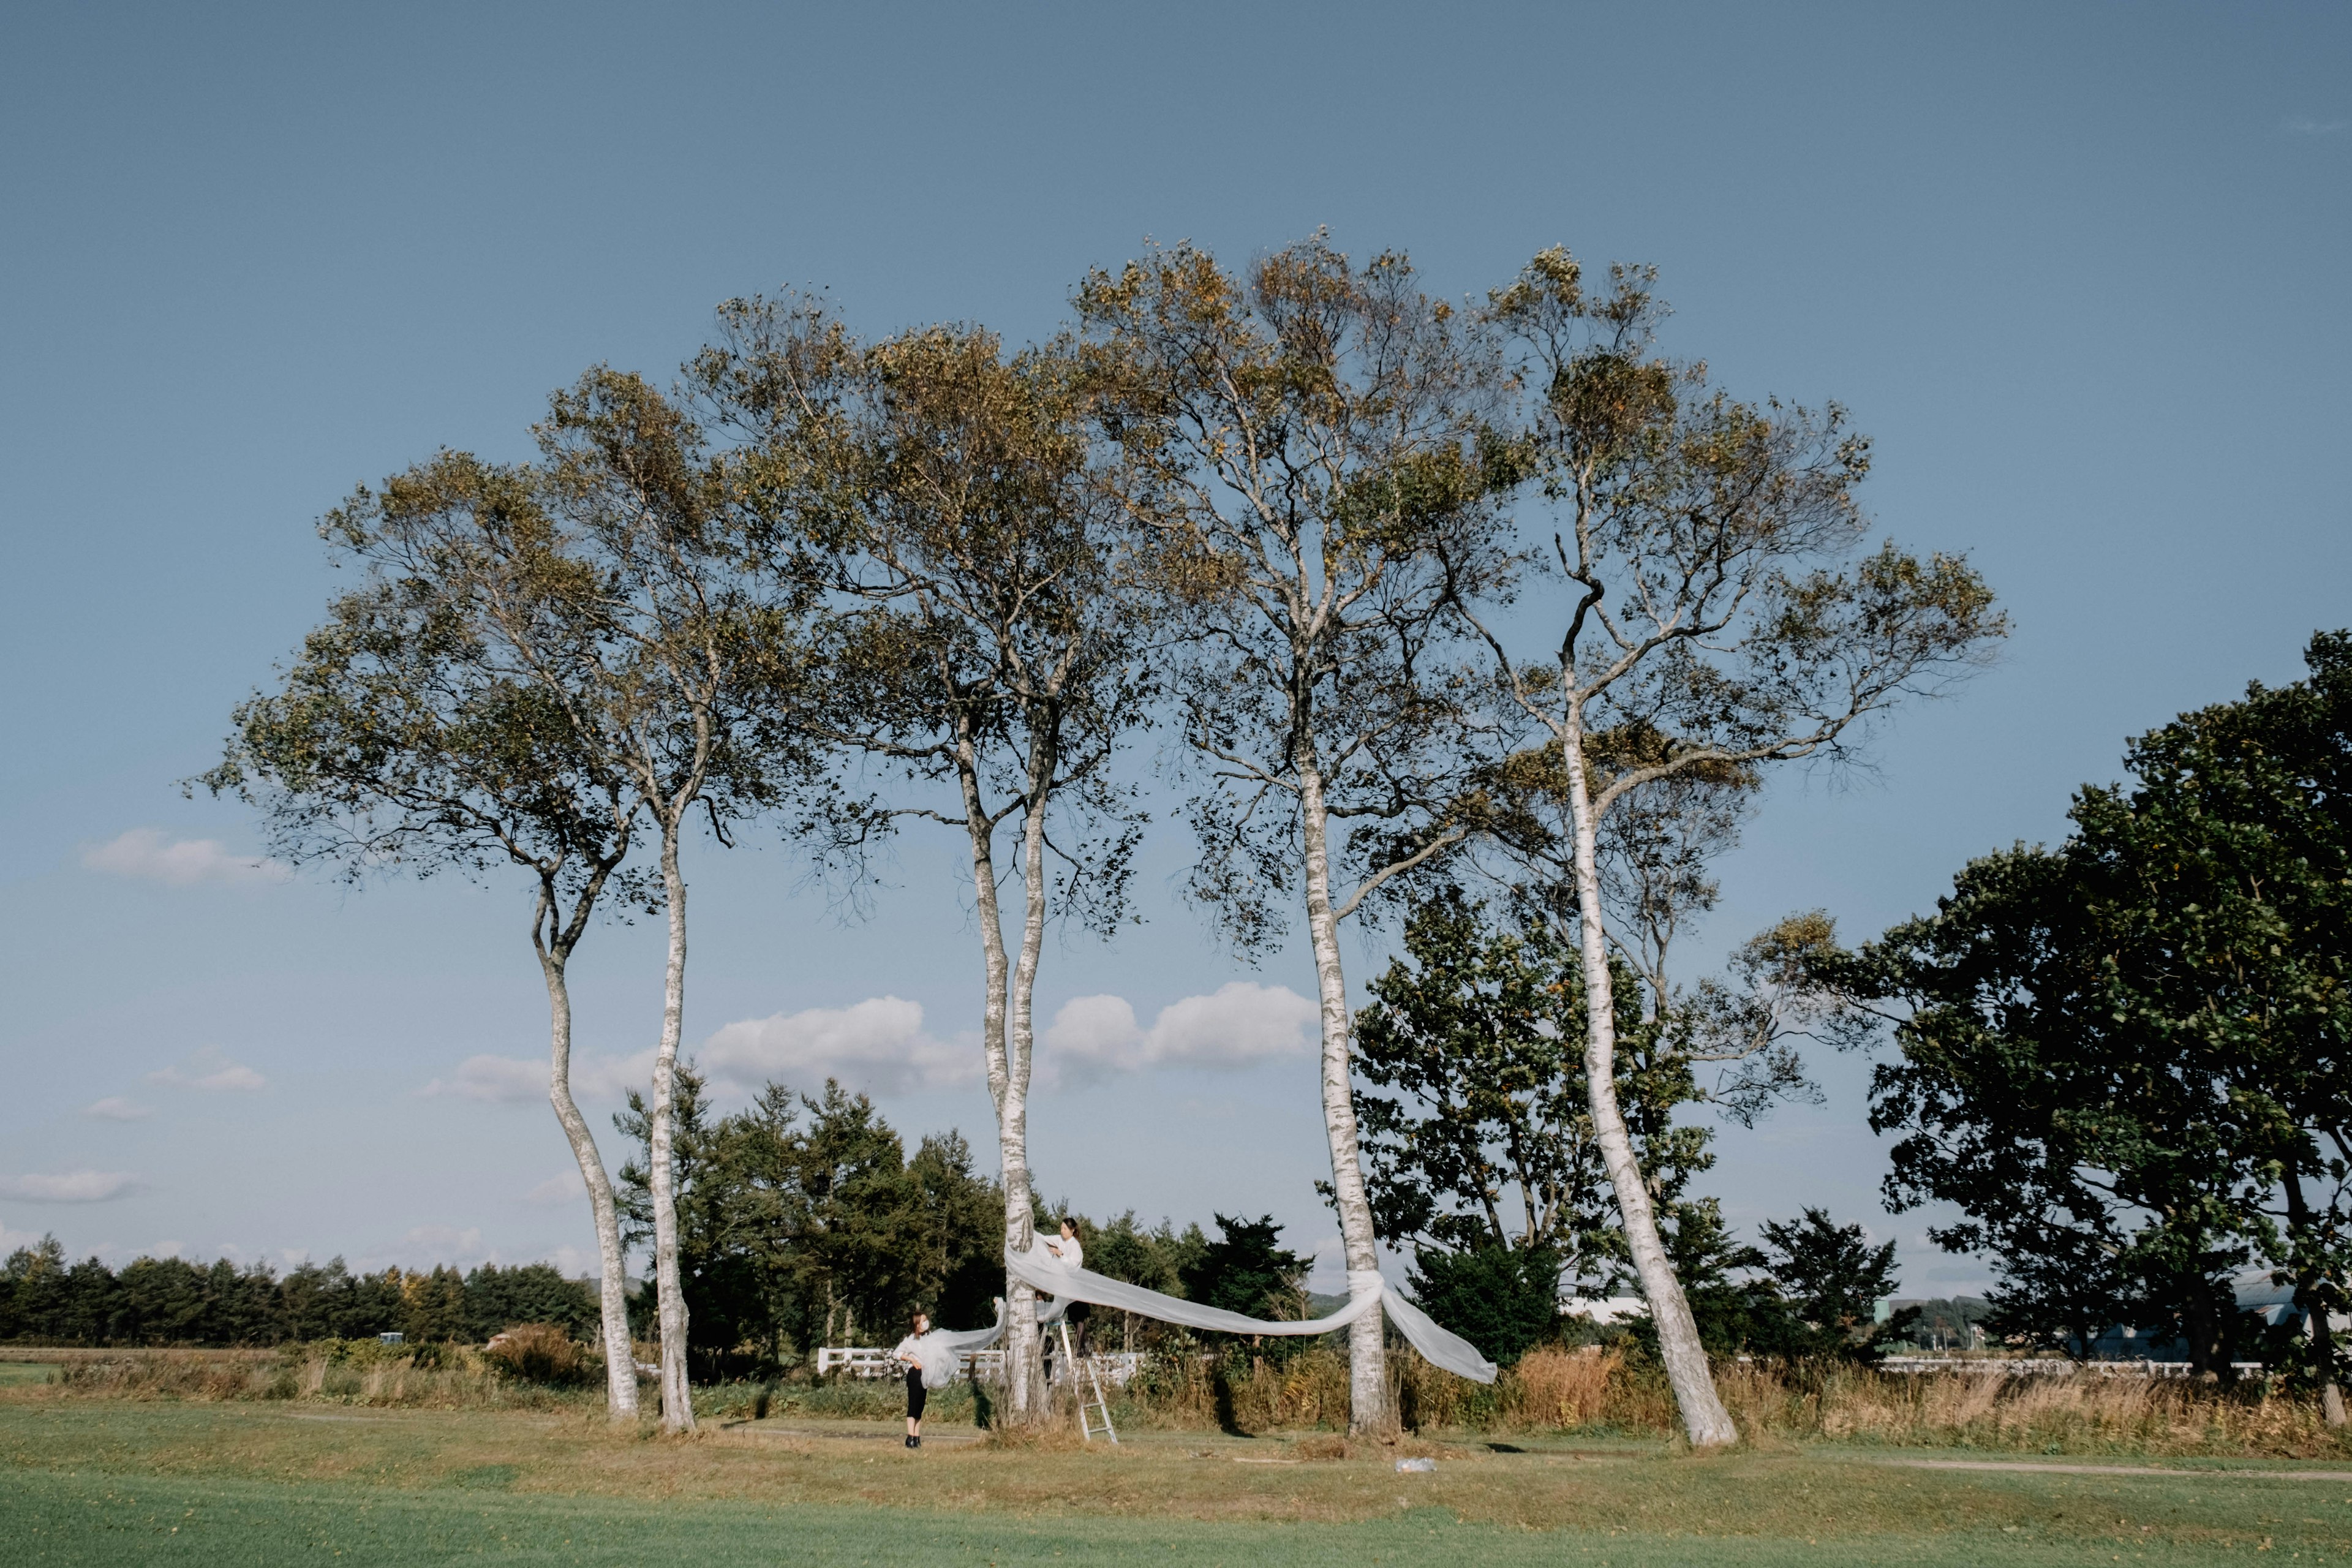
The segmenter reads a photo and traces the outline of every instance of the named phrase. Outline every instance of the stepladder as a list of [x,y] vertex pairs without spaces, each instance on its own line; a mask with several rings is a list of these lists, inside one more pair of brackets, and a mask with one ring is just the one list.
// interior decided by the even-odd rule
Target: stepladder
[[1067,1368],[1073,1392],[1077,1401],[1083,1440],[1090,1442],[1095,1436],[1105,1436],[1115,1447],[1119,1441],[1111,1419],[1101,1382],[1091,1358],[1081,1358],[1075,1353],[1066,1319],[1057,1325],[1060,1336],[1063,1365]]

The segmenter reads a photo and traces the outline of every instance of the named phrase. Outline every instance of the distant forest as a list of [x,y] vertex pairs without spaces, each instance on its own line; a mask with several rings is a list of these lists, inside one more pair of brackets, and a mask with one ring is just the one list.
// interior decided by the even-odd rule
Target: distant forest
[[237,1265],[225,1258],[205,1266],[175,1258],[141,1258],[115,1271],[95,1257],[69,1265],[54,1237],[16,1251],[0,1269],[0,1341],[87,1346],[258,1346],[401,1331],[410,1342],[483,1342],[514,1323],[548,1322],[587,1339],[599,1321],[594,1288],[542,1263],[505,1268],[486,1264],[465,1273],[446,1266],[424,1272],[352,1273],[340,1257],[322,1266],[306,1262],[279,1277],[268,1264]]

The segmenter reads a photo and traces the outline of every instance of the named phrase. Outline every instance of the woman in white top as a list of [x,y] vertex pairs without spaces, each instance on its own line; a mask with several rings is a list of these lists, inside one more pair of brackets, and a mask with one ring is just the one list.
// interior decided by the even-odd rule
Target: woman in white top
[[[1074,1268],[1084,1268],[1084,1250],[1074,1219],[1066,1215],[1060,1220],[1058,1238],[1045,1240],[1045,1247],[1061,1262]],[[1073,1300],[1065,1310],[1065,1321],[1074,1327],[1077,1336],[1075,1353],[1080,1357],[1086,1354],[1086,1342],[1090,1308],[1087,1302]],[[1046,1358],[1050,1376],[1050,1352]]]
[[920,1447],[920,1425],[927,1399],[922,1354],[918,1342],[930,1331],[928,1315],[919,1310],[913,1316],[912,1331],[898,1344],[893,1358],[906,1364],[907,1414],[906,1447],[911,1450]]

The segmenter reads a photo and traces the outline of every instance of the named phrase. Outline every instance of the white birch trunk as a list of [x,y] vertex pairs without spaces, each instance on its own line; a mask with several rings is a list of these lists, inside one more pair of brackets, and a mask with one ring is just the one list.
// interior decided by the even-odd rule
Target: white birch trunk
[[654,1215],[656,1278],[660,1344],[661,1421],[666,1431],[679,1432],[695,1430],[687,1365],[688,1310],[683,1300],[678,1269],[673,1150],[675,1066],[682,1035],[683,987],[686,956],[686,889],[678,865],[678,823],[675,816],[663,816],[661,865],[668,918],[668,945],[663,1023],[653,1080],[653,1100],[649,1116],[649,1187]]
[[[1034,985],[1040,960],[1046,904],[1043,860],[1045,819],[1044,793],[1033,777],[1030,804],[1024,819],[1023,871],[1024,903],[1021,946],[1012,980],[1007,1047],[1006,1147],[1017,1152],[1022,1173],[1018,1228],[1021,1247],[1031,1244],[1034,1208],[1026,1163],[1026,1106],[1034,1058]],[[1026,1390],[1024,1408],[1033,1421],[1044,1419],[1050,1394],[1043,1380],[1042,1335],[1035,1323],[1034,1290],[1027,1306],[1026,1351],[1017,1361]],[[1008,1245],[1014,1240],[1008,1228]]]
[[[1033,1209],[1026,1158],[1025,1113],[1029,1074],[1025,1053],[1016,1064],[1009,1046],[1010,964],[1004,945],[993,861],[992,826],[982,808],[974,754],[967,739],[958,747],[958,765],[971,848],[974,893],[984,952],[986,990],[983,1020],[983,1043],[989,1087],[996,1117],[1000,1170],[1005,1195],[1004,1244],[1008,1253],[1026,1250],[1033,1241]],[[1042,1419],[1045,1405],[1035,1289],[1007,1273],[1006,1289],[1005,1371],[1005,1419],[1017,1427]]]
[[[1337,1208],[1341,1228],[1347,1269],[1371,1270],[1379,1268],[1377,1240],[1360,1165],[1359,1130],[1352,1102],[1350,1075],[1351,1026],[1337,928],[1330,898],[1327,810],[1318,761],[1304,752],[1297,760],[1308,931],[1318,974],[1321,1039],[1321,1082]],[[1350,1400],[1349,1430],[1352,1435],[1379,1437],[1391,1435],[1396,1424],[1387,1395],[1383,1313],[1367,1312],[1349,1327]]]
[[1571,700],[1559,735],[1571,812],[1581,961],[1588,1011],[1587,1073],[1589,1102],[1595,1132],[1617,1200],[1629,1248],[1658,1337],[1661,1354],[1691,1445],[1702,1448],[1736,1443],[1738,1433],[1717,1394],[1686,1299],[1663,1247],[1650,1196],[1618,1100],[1614,1078],[1614,1005],[1597,868],[1596,830],[1583,759],[1580,708]]
[[600,1257],[600,1309],[608,1386],[608,1420],[634,1424],[639,1414],[638,1392],[626,1310],[625,1261],[614,1190],[592,1132],[572,1095],[569,1080],[572,1023],[566,973],[570,950],[560,944],[541,947],[541,959],[551,1004],[550,1100],[577,1162],[591,1201]]

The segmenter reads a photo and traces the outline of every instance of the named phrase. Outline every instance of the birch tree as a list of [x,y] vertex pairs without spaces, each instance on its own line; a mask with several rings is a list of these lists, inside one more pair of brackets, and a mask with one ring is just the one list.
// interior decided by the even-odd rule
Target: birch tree
[[[1463,790],[1475,751],[1465,739],[1469,690],[1454,666],[1444,560],[1464,591],[1489,592],[1507,576],[1510,562],[1495,550],[1495,496],[1514,477],[1512,451],[1482,439],[1499,405],[1500,365],[1475,321],[1419,291],[1404,258],[1385,254],[1359,268],[1318,237],[1265,257],[1237,276],[1187,245],[1087,277],[1076,300],[1139,516],[1163,533],[1169,582],[1192,635],[1177,692],[1199,789],[1191,807],[1202,851],[1191,885],[1245,952],[1277,941],[1291,900],[1302,902],[1319,994],[1322,1099],[1347,1268],[1377,1269],[1378,1242],[1364,1183],[1349,1079],[1350,1020],[1339,928],[1396,879],[1450,852],[1465,833]],[[1350,1430],[1390,1430],[1381,1318],[1374,1313],[1350,1329]]]
[[688,1381],[687,1307],[679,1283],[673,1157],[676,1074],[684,1018],[688,895],[679,855],[689,824],[698,813],[722,845],[730,841],[729,823],[774,805],[807,764],[795,716],[804,689],[803,610],[792,586],[754,572],[754,546],[768,516],[756,463],[736,447],[714,444],[690,412],[635,375],[599,367],[551,399],[550,416],[538,427],[551,500],[574,541],[580,566],[562,585],[566,605],[595,625],[603,651],[590,695],[597,732],[616,737],[609,762],[625,776],[658,837],[661,903],[668,924],[663,1015],[653,1072],[647,1132],[664,1427],[677,1432],[695,1428]]
[[1986,655],[2007,627],[1988,587],[1962,558],[1866,547],[1868,522],[1853,494],[1869,468],[1869,443],[1850,429],[1843,409],[1739,403],[1713,386],[1704,364],[1673,363],[1654,351],[1659,307],[1649,271],[1615,268],[1604,289],[1588,292],[1579,263],[1557,248],[1538,255],[1512,285],[1492,295],[1486,319],[1513,342],[1531,407],[1528,434],[1541,457],[1540,490],[1557,521],[1546,552],[1561,603],[1549,640],[1523,657],[1513,644],[1537,604],[1507,614],[1478,578],[1479,557],[1462,560],[1453,600],[1489,651],[1503,700],[1553,748],[1565,793],[1569,854],[1588,1018],[1586,1074],[1592,1120],[1686,1434],[1696,1447],[1730,1444],[1738,1436],[1716,1391],[1687,1303],[1660,1240],[1652,1197],[1619,1105],[1614,1077],[1616,1013],[1600,850],[1602,823],[1641,791],[1671,779],[1804,759],[1847,760],[1892,706],[1906,696],[1937,692]]
[[[610,739],[582,732],[598,710],[588,699],[593,638],[548,595],[551,537],[535,473],[446,453],[331,512],[320,530],[342,556],[366,571],[365,585],[335,600],[278,688],[239,706],[223,762],[196,782],[261,806],[274,853],[296,864],[329,864],[354,883],[383,868],[482,876],[505,864],[528,871],[535,886],[530,933],[550,1005],[550,1097],[588,1192],[599,1247],[602,1328],[611,1420],[634,1423],[639,1404],[625,1301],[625,1258],[612,1182],[570,1086],[572,1022],[568,966],[603,897],[640,901],[641,879],[625,868],[636,825],[636,802],[626,777],[612,765]],[[531,627],[527,647],[506,631],[517,616]]]
[[[913,817],[957,829],[967,847],[986,985],[982,1034],[997,1131],[1008,1252],[1031,1247],[1034,1208],[1025,1143],[1034,1040],[1034,994],[1048,923],[1065,916],[1107,932],[1122,918],[1139,816],[1108,768],[1150,703],[1151,682],[1141,655],[1150,619],[1134,584],[1123,510],[1107,478],[1069,345],[1058,343],[1006,355],[995,335],[975,328],[922,328],[874,345],[857,345],[819,309],[752,300],[729,310],[729,337],[705,365],[713,395],[768,429],[776,480],[794,497],[803,545],[795,569],[822,584],[839,611],[828,646],[826,738],[893,765],[946,797],[859,815],[862,828]],[[1019,1425],[1045,1412],[1034,1288],[1008,1277],[1007,1418]],[[1007,884],[1019,893],[1018,935],[1008,941]],[[1013,864],[1000,859],[1001,834],[1013,829]]]

